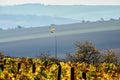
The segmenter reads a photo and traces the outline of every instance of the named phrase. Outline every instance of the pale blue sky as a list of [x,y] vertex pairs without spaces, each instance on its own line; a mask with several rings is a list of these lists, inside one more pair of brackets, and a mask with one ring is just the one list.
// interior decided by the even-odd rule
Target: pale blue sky
[[37,3],[49,5],[120,5],[120,0],[0,0],[0,5],[15,5],[20,4],[33,3]]

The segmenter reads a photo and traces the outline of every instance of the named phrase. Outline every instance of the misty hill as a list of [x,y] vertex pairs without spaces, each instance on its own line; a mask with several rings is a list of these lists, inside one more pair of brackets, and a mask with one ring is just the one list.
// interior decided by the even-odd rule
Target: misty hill
[[[83,20],[88,21],[86,20],[93,21],[100,20],[102,18],[106,19],[104,20],[109,20],[111,18],[118,19],[120,16],[120,6],[118,5],[114,6],[112,5],[106,6],[101,5],[97,6],[97,5],[92,6],[88,5],[66,5],[68,6],[62,5],[50,5],[34,4],[25,4],[23,5],[6,6],[0,6],[0,26],[2,26],[2,28],[7,26],[8,27],[9,27],[8,24],[12,23],[11,24],[10,26],[14,26],[13,27],[19,24],[25,26],[29,27],[28,26],[32,27],[37,26],[53,24],[59,24],[73,23],[77,21],[81,21]],[[17,18],[17,22],[13,22],[16,20]],[[5,19],[5,18],[9,20],[8,21],[6,20]],[[34,26],[33,24],[34,22]],[[6,21],[3,21],[4,20]]]
[[57,25],[60,24],[67,24],[79,22],[78,20],[71,19],[67,18],[57,17],[43,16],[29,15],[13,15],[7,14],[9,15],[0,15],[0,27],[5,29],[6,28],[16,28],[17,26],[21,26],[26,28],[29,27],[36,27],[43,26],[47,26],[51,24],[56,23]]
[[104,6],[100,5],[93,6],[91,5],[92,6],[86,5],[66,5],[68,6],[62,5],[50,5],[34,4],[23,4],[25,5],[21,5],[7,6],[0,6],[0,14],[11,14],[16,15],[14,14],[19,15],[17,14],[22,15],[31,15],[46,16],[55,16],[59,17],[70,18],[78,20],[83,20],[81,19],[89,20],[87,19],[92,20],[97,20],[101,18],[109,19],[110,18],[116,18],[120,17],[120,6],[118,5],[115,6],[111,5],[107,6],[103,5]]
[[97,48],[101,50],[108,49],[116,49],[120,48],[120,36],[119,38],[120,32],[120,20],[110,20],[108,21],[102,21],[92,22],[78,23],[62,25],[55,25],[56,30],[55,33],[50,33],[49,28],[49,26],[40,27],[30,28],[25,28],[8,30],[4,30],[0,31],[0,50],[4,53],[13,56],[32,56],[32,57],[39,54],[39,53],[44,52],[51,54],[53,56],[54,56],[55,40],[55,34],[56,36],[58,47],[58,55],[61,56],[65,55],[65,53],[72,52],[74,52],[76,49],[74,45],[75,42],[78,41],[82,42],[85,41],[89,41],[93,43]]

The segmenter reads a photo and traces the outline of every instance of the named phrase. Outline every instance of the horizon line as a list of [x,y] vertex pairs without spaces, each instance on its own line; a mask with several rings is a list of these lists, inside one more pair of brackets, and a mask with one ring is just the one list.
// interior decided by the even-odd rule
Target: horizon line
[[15,6],[28,5],[38,5],[51,6],[120,6],[120,4],[49,4],[35,3],[23,3],[21,4],[0,4],[0,6]]

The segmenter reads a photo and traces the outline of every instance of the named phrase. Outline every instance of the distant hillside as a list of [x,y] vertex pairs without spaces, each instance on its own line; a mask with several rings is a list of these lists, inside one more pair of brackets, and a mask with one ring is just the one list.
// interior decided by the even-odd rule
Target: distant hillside
[[3,29],[8,28],[16,28],[17,26],[21,26],[26,28],[29,27],[36,27],[43,26],[47,26],[51,24],[55,24],[54,23],[58,25],[59,24],[68,24],[73,23],[80,22],[80,21],[72,19],[59,17],[44,16],[27,15],[12,15],[9,14],[5,15],[0,15],[0,28],[5,28]]
[[92,6],[88,5],[66,5],[68,6],[62,5],[49,5],[33,4],[26,4],[22,5],[8,6],[0,6],[0,14],[11,14],[15,15],[13,14],[20,15],[31,15],[46,16],[55,16],[59,17],[70,18],[78,20],[84,20],[82,19],[89,20],[99,20],[101,18],[109,19],[110,18],[116,18],[120,17],[120,6],[118,5],[115,6],[111,5],[108,6],[107,4],[107,6],[103,5],[104,6],[100,5],[93,6],[91,5]]
[[32,4],[26,4],[22,5],[6,6],[0,6],[0,27],[4,28],[5,27],[16,27],[17,25],[21,25],[26,27],[30,27],[46,25],[55,24],[63,24],[74,23],[79,21],[79,22],[83,20],[88,21],[96,21],[101,19],[102,18],[106,20],[109,20],[111,18],[118,19],[120,16],[120,6],[118,5],[114,6],[112,5],[106,6],[101,5],[97,6],[83,5],[66,5],[68,6],[62,5],[50,5]]
[[113,49],[120,48],[120,20],[116,20],[112,19],[113,20],[105,21],[90,22],[78,23],[62,25],[55,25],[56,30],[55,33],[50,33],[49,28],[49,26],[41,27],[30,28],[26,28],[6,30],[1,30],[0,33],[0,51],[1,51],[6,54],[13,56],[30,56],[32,57],[39,54],[39,53],[44,52],[51,54],[53,56],[54,56],[55,42],[55,35],[56,35],[58,51],[58,55],[61,56],[65,55],[65,53],[72,52],[73,52],[77,49],[76,48],[73,44],[77,41],[83,42],[84,41],[89,41],[93,43],[99,50],[109,49]]

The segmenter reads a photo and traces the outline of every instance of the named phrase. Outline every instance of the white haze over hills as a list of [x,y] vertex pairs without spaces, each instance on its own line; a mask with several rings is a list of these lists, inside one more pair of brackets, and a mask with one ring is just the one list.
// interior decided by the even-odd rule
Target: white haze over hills
[[0,0],[0,5],[16,5],[21,4],[32,3],[36,3],[48,5],[120,5],[120,1],[118,0]]
[[54,17],[54,18],[50,16],[43,16],[29,15],[12,15],[8,14],[6,15],[0,15],[0,27],[3,29],[14,29],[18,27],[19,26],[24,27],[22,28],[36,27],[49,26],[54,23],[57,25],[63,24],[67,24],[79,22],[81,21],[73,19],[58,17]]
[[19,25],[23,26],[24,27],[32,27],[47,26],[53,24],[57,24],[55,25],[62,24],[78,23],[81,22],[82,20],[89,21],[96,21],[101,20],[101,18],[105,20],[108,20],[112,18],[117,19],[120,17],[120,6],[118,5],[93,5],[74,5],[51,5],[33,4],[25,4],[21,5],[5,6],[0,6],[0,28],[15,28]]

